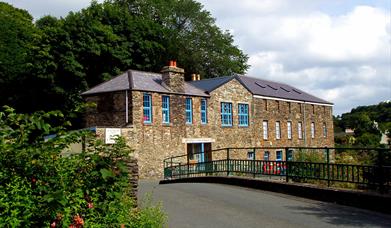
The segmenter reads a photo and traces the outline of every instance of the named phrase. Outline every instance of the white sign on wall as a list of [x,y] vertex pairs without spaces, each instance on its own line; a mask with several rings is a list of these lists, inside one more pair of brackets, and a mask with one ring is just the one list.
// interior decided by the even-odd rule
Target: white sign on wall
[[121,136],[121,129],[119,128],[106,128],[105,131],[105,143],[108,144],[113,144],[115,143],[115,139],[120,136]]

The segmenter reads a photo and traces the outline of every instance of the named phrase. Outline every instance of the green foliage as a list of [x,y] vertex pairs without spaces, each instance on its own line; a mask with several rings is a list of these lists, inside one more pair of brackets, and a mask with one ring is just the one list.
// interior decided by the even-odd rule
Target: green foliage
[[[131,188],[128,178],[128,171],[125,162],[132,152],[121,137],[114,145],[105,145],[101,140],[97,140],[88,132],[81,131],[66,133],[63,126],[68,123],[60,112],[36,113],[31,115],[17,114],[9,106],[0,115],[0,164],[1,168],[0,173],[0,227],[46,227],[55,222],[57,227],[67,227],[78,222],[90,227],[118,227],[122,224],[132,227],[137,227],[132,225],[148,220],[152,224],[159,224],[151,227],[160,227],[164,222],[164,216],[159,208],[150,207],[144,210],[135,210],[135,203],[129,194]],[[80,153],[64,155],[62,152],[72,143],[79,143],[85,138],[86,150]],[[56,137],[45,140],[43,136],[55,133]]]
[[[336,143],[344,145],[350,145],[372,147],[379,147],[380,145],[381,133],[391,132],[391,102],[382,102],[376,105],[366,106],[360,106],[351,110],[351,112],[340,115],[342,116],[334,117],[334,121],[336,136]],[[354,136],[346,136],[341,132],[347,128],[354,129]]]
[[177,59],[179,65],[185,69],[188,77],[193,73],[198,73],[205,77],[212,77],[242,73],[248,68],[246,55],[234,45],[232,35],[219,29],[209,12],[205,11],[200,3],[192,0],[172,0],[166,1],[146,0],[138,1],[134,0],[124,1],[109,0],[102,3],[92,2],[90,6],[78,12],[70,13],[64,18],[48,16],[38,19],[33,25],[31,16],[25,11],[17,9],[6,3],[0,3],[0,27],[3,31],[0,36],[0,82],[2,94],[0,101],[0,105],[11,105],[19,111],[30,113],[39,110],[61,110],[73,122],[73,128],[81,128],[81,114],[73,111],[80,107],[83,102],[80,93],[129,69],[159,72],[169,59]]

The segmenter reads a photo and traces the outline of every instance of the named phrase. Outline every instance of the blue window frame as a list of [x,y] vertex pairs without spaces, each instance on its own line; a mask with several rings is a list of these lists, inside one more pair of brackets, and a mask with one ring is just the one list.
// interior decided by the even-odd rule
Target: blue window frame
[[232,126],[232,103],[222,102],[221,103],[221,118],[222,126]]
[[146,93],[144,93],[143,98],[143,122],[146,123],[152,123],[152,98],[150,94]]
[[248,104],[238,104],[238,119],[239,124],[237,125],[242,126],[243,126],[247,127],[248,125]]
[[202,98],[204,99],[201,99],[201,124],[206,124],[207,122],[207,103],[206,99]]
[[162,123],[168,124],[169,122],[170,124],[170,100],[169,96],[162,96]]
[[192,98],[186,98],[186,124],[192,124]]
[[276,151],[276,161],[281,161],[282,159],[282,151],[278,150],[280,151]]

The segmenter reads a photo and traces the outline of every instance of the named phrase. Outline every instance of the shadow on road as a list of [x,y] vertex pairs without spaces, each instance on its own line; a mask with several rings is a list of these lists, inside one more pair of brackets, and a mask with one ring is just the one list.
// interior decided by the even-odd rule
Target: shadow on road
[[[288,209],[292,211],[292,213],[303,214],[315,216],[330,224],[337,225],[344,225],[358,227],[366,227],[371,226],[380,227],[391,227],[391,221],[387,215],[375,212],[368,212],[367,210],[363,210],[351,207],[341,206],[333,204],[321,204],[323,203],[312,206],[284,206]],[[361,216],[365,213],[365,217]]]

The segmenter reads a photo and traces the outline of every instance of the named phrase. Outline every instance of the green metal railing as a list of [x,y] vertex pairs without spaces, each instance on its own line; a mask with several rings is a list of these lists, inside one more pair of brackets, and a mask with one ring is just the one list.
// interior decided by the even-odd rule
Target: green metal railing
[[[210,159],[204,162],[192,162],[187,155],[176,156],[168,158],[164,160],[164,179],[175,179],[202,176],[241,176],[255,178],[270,177],[274,176],[286,181],[303,182],[311,182],[317,181],[321,184],[329,186],[338,183],[348,183],[355,184],[356,187],[364,189],[375,189],[384,192],[389,191],[391,184],[391,165],[385,162],[384,155],[390,153],[390,149],[369,148],[311,148],[297,147],[283,148],[285,152],[285,158],[288,158],[288,152],[292,150],[309,150],[317,152],[324,155],[324,162],[290,160],[278,161],[262,160],[256,159],[255,155],[253,159],[238,159],[241,151],[274,150],[282,148],[271,147],[265,147],[261,148],[226,148],[212,151],[212,156],[217,153],[224,154],[224,158],[216,159]],[[330,162],[330,151],[334,152],[341,149],[353,151],[366,151],[377,154],[373,164],[339,164]]]

